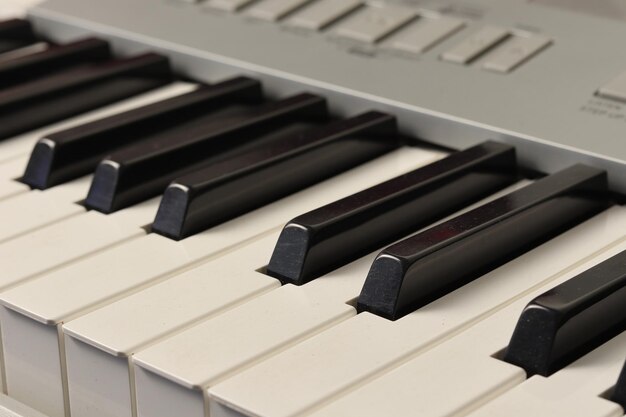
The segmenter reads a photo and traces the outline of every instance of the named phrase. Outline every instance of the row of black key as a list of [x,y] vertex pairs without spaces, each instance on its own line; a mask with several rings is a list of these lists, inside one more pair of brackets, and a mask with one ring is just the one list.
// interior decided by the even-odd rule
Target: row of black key
[[[264,99],[259,82],[245,78],[237,78],[145,107],[47,136],[36,145],[22,180],[34,188],[45,189],[96,171],[85,205],[109,214],[164,192],[152,231],[179,240],[255,209],[399,147],[394,117],[372,111],[346,120],[332,120],[323,98],[305,93],[275,102]],[[394,320],[457,288],[603,210],[609,205],[606,173],[580,164],[539,180],[529,186],[403,240],[385,249],[374,261],[358,301],[358,308]],[[513,147],[489,141],[291,220],[283,230],[266,271],[284,283],[303,284],[409,234],[513,183],[518,178]],[[7,123],[0,128],[0,136],[10,136],[165,84],[173,79],[167,59],[153,54],[122,60],[113,60],[106,42],[88,39],[0,62],[0,108]],[[623,306],[626,263],[624,253],[534,299],[523,313],[503,359],[523,367],[530,374],[548,375],[623,330],[626,320]],[[624,374],[614,392],[615,401],[625,403]],[[26,39],[25,25],[17,23],[15,31]],[[12,24],[0,25],[0,39],[5,28],[9,34]],[[46,64],[54,74],[44,78]],[[21,117],[27,108],[31,119]]]
[[7,52],[8,58],[0,58],[0,140],[8,138],[130,97],[170,83],[174,78],[167,58],[154,54],[148,54],[120,59],[113,57],[108,42],[96,39],[85,39],[59,45],[47,42],[44,48],[18,54],[12,50],[34,43],[37,39],[29,23],[20,19],[0,23],[0,52]]

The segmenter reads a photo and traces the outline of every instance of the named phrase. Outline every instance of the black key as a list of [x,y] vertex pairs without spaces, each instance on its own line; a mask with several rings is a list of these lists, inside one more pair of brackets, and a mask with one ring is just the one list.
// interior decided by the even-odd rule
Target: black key
[[43,51],[27,54],[5,61],[0,61],[0,89],[11,87],[23,83],[75,66],[101,61],[112,57],[108,43],[102,40],[90,38],[59,46],[50,46]]
[[152,229],[156,232],[175,239],[181,239],[243,214],[386,153],[398,146],[395,118],[375,111],[345,120],[337,121],[324,126],[289,135],[275,142],[177,179],[165,192]]
[[173,126],[195,118],[211,109],[230,103],[259,103],[262,99],[261,85],[257,81],[241,77],[210,86],[203,86],[189,93],[63,131],[49,135],[39,141],[35,146],[23,177],[21,181],[34,188],[45,189],[92,172],[100,161],[115,150],[139,140],[149,135],[158,133]]
[[239,153],[249,144],[258,142],[259,137],[285,126],[302,121],[324,120],[328,116],[325,99],[309,94],[302,94],[287,99],[268,103],[253,109],[230,108],[209,114],[207,118],[197,120],[118,151],[99,164],[86,200],[86,206],[105,213],[109,213],[134,204],[162,193],[170,182],[182,175]]
[[13,19],[0,22],[0,54],[6,52],[29,45],[37,41],[31,25],[28,21],[17,19]]
[[586,354],[626,329],[626,250],[548,291],[531,301],[522,312],[504,356],[505,361],[525,369],[529,377],[536,374],[548,376]]
[[515,148],[494,142],[486,142],[393,179],[300,216],[290,221],[282,231],[267,268],[267,273],[285,283],[301,285],[330,271],[346,264],[462,208],[514,182],[516,178]]
[[394,320],[444,295],[596,214],[608,206],[607,176],[604,171],[582,165],[577,165],[541,179],[530,185],[395,244],[382,251],[375,260],[369,272],[358,301],[358,311],[367,311]]
[[172,75],[167,58],[154,54],[147,54],[131,58],[109,61],[66,71],[0,91],[0,139],[19,134],[117,101],[152,89],[172,81]]
[[626,410],[626,363],[622,370],[616,385],[615,386],[610,398],[613,401],[619,404]]

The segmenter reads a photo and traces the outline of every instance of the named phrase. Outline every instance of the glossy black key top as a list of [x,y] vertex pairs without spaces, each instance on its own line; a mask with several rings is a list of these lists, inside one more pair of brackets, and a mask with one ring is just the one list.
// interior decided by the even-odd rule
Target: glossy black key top
[[616,385],[615,386],[610,398],[613,401],[619,404],[626,410],[626,363],[622,370]]
[[112,57],[108,43],[102,40],[90,38],[62,45],[52,45],[41,51],[30,53],[5,61],[0,60],[0,90],[33,80],[72,67],[105,60]]
[[172,81],[172,75],[167,58],[154,54],[147,54],[130,58],[108,61],[65,71],[0,91],[0,139],[19,134],[129,97],[163,85]]
[[543,178],[530,185],[408,238],[387,248],[380,253],[372,264],[358,301],[358,310],[371,312],[386,318],[394,320],[446,294],[592,216],[608,206],[607,176],[604,171],[582,165],[577,165]]
[[328,116],[325,99],[309,94],[301,94],[283,100],[267,103],[256,108],[243,108],[225,109],[223,113],[218,112],[209,114],[207,119],[201,119],[118,151],[99,164],[86,200],[86,206],[105,213],[109,213],[139,202],[162,193],[170,182],[176,178],[220,160],[233,156],[264,135],[288,125],[300,122],[325,120]]
[[29,45],[37,41],[31,25],[28,21],[17,19],[13,19],[0,22],[0,54],[6,52]]
[[548,291],[531,301],[521,314],[503,359],[512,364],[524,368],[529,376],[537,374],[548,376],[594,349],[626,329],[626,250]]
[[278,141],[177,179],[165,192],[152,229],[156,232],[175,239],[181,239],[250,211],[386,153],[398,146],[395,118],[376,112],[369,112],[349,119],[337,121],[324,126],[289,135]]
[[466,206],[516,181],[516,165],[515,148],[494,142],[486,142],[453,155],[297,217],[288,223],[281,233],[267,268],[267,273],[285,283],[300,285],[348,263]]
[[100,161],[114,151],[139,140],[149,135],[159,133],[176,125],[195,118],[227,103],[244,103],[253,104],[262,102],[262,94],[260,82],[244,77],[240,77],[210,86],[202,86],[189,93],[63,131],[51,134],[42,139],[35,145],[23,177],[21,181],[36,189],[45,189],[92,172]]

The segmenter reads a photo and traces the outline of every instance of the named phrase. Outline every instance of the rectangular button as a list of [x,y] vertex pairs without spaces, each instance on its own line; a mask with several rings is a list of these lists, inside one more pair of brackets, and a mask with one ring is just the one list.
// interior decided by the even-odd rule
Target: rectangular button
[[416,14],[407,8],[387,6],[383,7],[373,6],[369,6],[365,9],[339,26],[335,32],[338,36],[370,43],[374,43],[414,18]]
[[231,12],[235,12],[247,5],[251,3],[254,0],[210,0],[205,4],[209,7],[225,11]]
[[312,1],[313,0],[264,0],[250,8],[246,13],[250,16],[269,21],[276,21],[284,17],[290,13]]
[[459,30],[466,24],[460,19],[442,17],[444,18],[425,18],[421,19],[409,29],[403,31],[397,36],[390,40],[390,46],[395,49],[401,50],[413,53],[423,53]]
[[450,50],[441,55],[442,59],[446,61],[462,64],[466,64],[473,60],[490,48],[507,38],[510,34],[507,30],[499,27],[491,26],[486,26],[454,47]]
[[607,84],[599,89],[598,95],[614,99],[626,101],[626,71],[617,77]]
[[309,7],[299,12],[287,23],[293,26],[314,30],[319,30],[343,17],[357,8],[362,5],[362,1],[358,0],[324,0],[315,3]]
[[511,71],[538,53],[543,49],[550,45],[551,40],[542,36],[533,36],[529,37],[515,36],[495,51],[483,65],[484,69],[496,72],[507,73]]

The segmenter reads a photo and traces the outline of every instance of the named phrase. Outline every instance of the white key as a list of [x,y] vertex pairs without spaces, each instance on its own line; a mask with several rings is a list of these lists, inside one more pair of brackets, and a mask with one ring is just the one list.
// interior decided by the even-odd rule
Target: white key
[[[354,297],[358,292],[373,258],[373,254],[302,287],[287,285],[176,335],[139,353],[134,356],[138,416],[162,417],[167,415],[188,397],[196,397],[195,404],[203,404],[203,390],[329,327],[356,314],[354,308],[346,303],[349,294]],[[186,416],[204,416],[203,406],[194,410],[189,406]],[[335,280],[345,281],[337,293],[331,291]],[[160,387],[170,385],[166,391]],[[345,291],[351,286],[353,291]]]
[[[220,407],[253,415],[282,417],[299,415],[330,402],[360,384],[383,373],[400,362],[428,349],[443,339],[466,328],[503,308],[509,303],[526,295],[536,287],[556,278],[574,265],[580,264],[623,237],[626,220],[626,209],[614,208],[605,212],[446,296],[394,322],[366,313],[360,314],[262,363],[211,388],[209,392],[212,417],[227,415]],[[290,391],[289,400],[285,401],[283,396],[285,387],[298,387]]]
[[17,157],[0,163],[0,201],[13,196],[24,193],[30,190],[30,187],[15,180],[21,176],[26,166],[27,160],[23,157]]
[[[54,400],[44,402],[42,397],[29,399],[28,392],[33,389],[53,391],[64,384],[61,374],[55,374],[54,379],[44,375],[49,371],[38,371],[51,367],[60,368],[59,358],[65,355],[59,351],[59,325],[170,277],[182,268],[196,262],[203,261],[241,243],[279,227],[297,215],[440,158],[443,154],[411,148],[403,148],[274,203],[187,239],[176,242],[157,235],[148,235],[117,246],[82,261],[76,262],[30,281],[1,295],[0,300],[5,306],[3,317],[13,320],[16,316],[31,323],[25,330],[12,334],[3,330],[3,341],[15,337],[18,344],[29,345],[43,334],[54,336],[38,342],[39,348],[48,351],[16,350],[16,356],[5,356],[7,384],[11,390],[13,380],[29,380],[28,389],[13,389],[12,394],[38,409],[54,416],[64,413],[64,398],[58,390],[53,396]],[[30,361],[38,372],[29,372],[19,365]],[[56,358],[52,363],[40,363],[43,357]],[[8,310],[20,312],[8,314]]]
[[98,415],[115,416],[132,416],[134,407],[130,384],[133,377],[129,368],[129,356],[142,347],[166,335],[179,331],[205,317],[213,316],[250,298],[281,286],[277,280],[256,271],[269,259],[278,234],[274,232],[268,236],[194,269],[70,322],[64,326],[68,379],[71,413],[74,417]]
[[[173,336],[140,352],[135,355],[136,375],[143,375],[136,381],[137,415],[158,417],[167,415],[168,404],[179,404],[182,399],[191,396],[202,398],[205,389],[225,378],[267,358],[335,323],[355,315],[356,311],[347,304],[358,296],[370,266],[378,250],[305,285],[297,287],[289,285],[255,299],[237,308]],[[523,182],[492,196],[485,200],[492,200],[522,186]],[[189,405],[189,415],[202,415],[204,411],[200,408],[192,412]],[[216,341],[212,339],[212,334],[221,334],[220,339]],[[185,297],[183,291],[178,290],[176,298]],[[228,350],[226,346],[242,346],[236,350]],[[162,390],[168,384],[172,387],[179,385],[176,389]],[[275,240],[266,251],[271,254]],[[183,354],[172,356],[172,352],[185,352]],[[465,211],[483,203],[466,207]],[[202,400],[193,403],[201,404]]]
[[[464,415],[519,385],[527,379],[523,369],[494,358],[493,355],[502,350],[507,344],[521,312],[530,300],[559,284],[566,281],[626,249],[626,243],[622,241],[588,262],[561,275],[557,279],[538,289],[464,332],[354,391],[310,415],[312,417],[326,417],[350,414],[357,409],[360,417],[371,417],[389,414],[398,417],[410,416],[439,417]],[[487,405],[488,412],[480,416],[505,416],[515,415],[512,409],[495,411]],[[521,407],[527,415],[538,415]],[[553,410],[553,415],[565,415]],[[594,394],[587,397],[598,397]]]
[[0,218],[5,219],[0,230],[0,243],[32,231],[47,225],[86,212],[85,208],[81,205],[76,203],[82,200],[87,194],[91,180],[91,175],[43,191],[34,190],[3,200],[0,204]]
[[[0,262],[4,267],[0,279],[0,292],[39,275],[52,270],[105,249],[126,240],[145,235],[145,230],[141,228],[150,224],[157,211],[159,199],[155,198],[108,215],[93,211],[77,215],[19,236],[0,244]],[[31,258],[29,262],[15,262]]]
[[117,114],[188,92],[194,90],[197,86],[196,84],[177,82],[164,87],[159,88],[154,90],[86,113],[82,115],[65,120],[0,142],[0,162],[11,159],[18,156],[27,156],[31,151],[37,141],[38,140],[48,134]]

